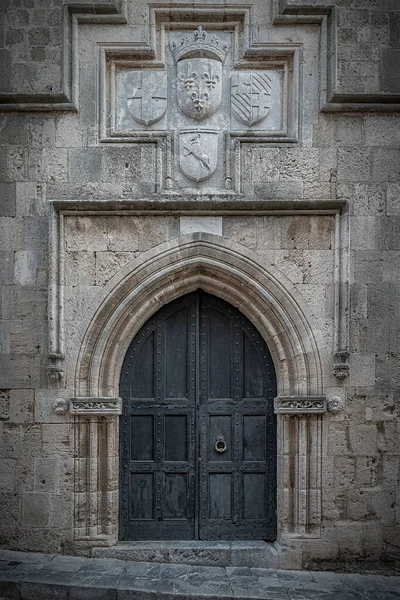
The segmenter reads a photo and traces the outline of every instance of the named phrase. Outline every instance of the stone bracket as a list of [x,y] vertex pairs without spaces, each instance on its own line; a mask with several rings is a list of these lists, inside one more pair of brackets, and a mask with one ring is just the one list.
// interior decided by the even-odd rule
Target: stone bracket
[[71,414],[78,415],[87,415],[91,416],[98,415],[104,416],[109,415],[120,415],[122,412],[122,400],[118,397],[76,397],[70,399],[70,405],[69,405]]
[[274,401],[274,410],[275,414],[324,414],[327,410],[327,401],[325,396],[287,396],[285,397],[277,397]]

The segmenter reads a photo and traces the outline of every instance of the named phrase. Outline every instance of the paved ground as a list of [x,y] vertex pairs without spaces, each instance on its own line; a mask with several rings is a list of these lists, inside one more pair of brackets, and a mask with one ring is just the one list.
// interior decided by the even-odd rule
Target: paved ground
[[290,571],[242,567],[209,567],[124,561],[115,559],[105,559],[15,552],[0,549],[0,600],[198,600],[370,600],[400,600],[400,576],[367,575],[309,571]]

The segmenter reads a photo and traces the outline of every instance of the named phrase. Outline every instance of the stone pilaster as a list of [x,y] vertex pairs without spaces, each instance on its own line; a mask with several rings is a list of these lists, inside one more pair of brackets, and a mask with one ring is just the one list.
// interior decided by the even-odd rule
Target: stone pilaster
[[279,397],[275,399],[275,411],[278,415],[278,478],[278,504],[280,511],[281,530],[282,534],[291,534],[302,537],[311,536],[320,537],[321,511],[322,471],[322,415],[327,409],[326,397],[298,396],[289,397]]

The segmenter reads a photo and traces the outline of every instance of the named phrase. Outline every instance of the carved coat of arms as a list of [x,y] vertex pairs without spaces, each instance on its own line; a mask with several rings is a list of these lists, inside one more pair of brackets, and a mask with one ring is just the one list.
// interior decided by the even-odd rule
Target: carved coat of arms
[[220,104],[222,95],[222,63],[212,59],[196,58],[180,60],[178,67],[178,81],[177,98],[178,104],[183,113],[196,120],[201,120],[208,116],[212,115],[218,108]]
[[207,179],[214,173],[217,166],[218,158],[218,132],[207,130],[188,130],[180,132],[180,167],[185,176],[197,182]]
[[174,42],[170,45],[177,65],[177,102],[182,112],[195,120],[199,121],[215,113],[220,104],[222,95],[222,64],[228,51],[228,46],[222,43],[220,38],[216,33],[211,34],[207,32],[201,26],[193,33],[184,35],[179,42]]
[[231,106],[232,114],[240,121],[244,123],[248,126],[254,125],[262,121],[268,114],[271,104],[271,83],[270,79],[266,73],[258,72],[241,72],[232,74],[231,85]]
[[167,107],[167,73],[160,71],[131,71],[129,84],[132,91],[132,96],[127,98],[127,104],[128,110],[134,120],[147,126],[160,120],[165,114]]

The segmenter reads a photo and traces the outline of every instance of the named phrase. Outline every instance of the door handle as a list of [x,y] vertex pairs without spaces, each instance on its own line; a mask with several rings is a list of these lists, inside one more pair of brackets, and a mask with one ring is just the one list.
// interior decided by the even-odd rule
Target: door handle
[[223,435],[218,435],[215,444],[215,448],[216,452],[221,453],[223,453],[227,451],[228,447]]

